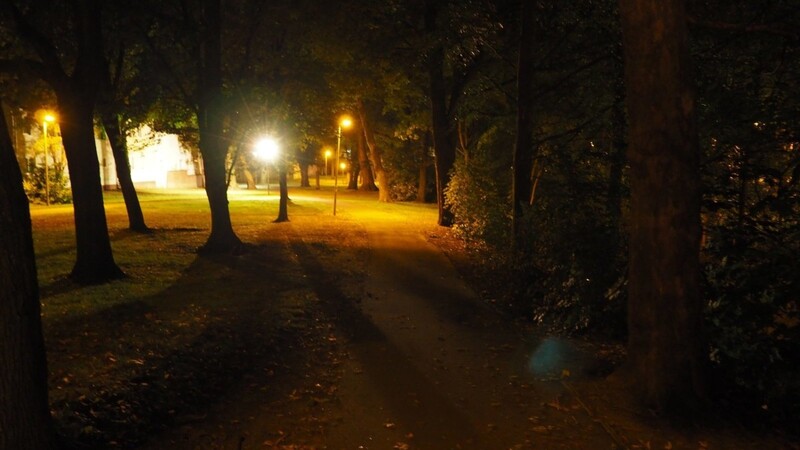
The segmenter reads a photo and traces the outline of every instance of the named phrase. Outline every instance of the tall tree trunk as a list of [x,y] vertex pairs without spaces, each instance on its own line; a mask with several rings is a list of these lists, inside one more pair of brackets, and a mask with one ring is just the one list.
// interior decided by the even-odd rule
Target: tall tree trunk
[[431,133],[429,129],[425,133],[423,140],[423,145],[421,146],[418,182],[416,201],[420,203],[425,203],[425,200],[427,188],[427,170],[429,162],[428,152],[431,145]]
[[307,160],[303,160],[298,162],[299,169],[301,177],[300,183],[300,187],[310,187],[310,183],[309,176],[308,172],[310,164]]
[[150,231],[146,225],[138,198],[132,179],[128,154],[126,134],[121,128],[117,114],[107,111],[103,111],[102,116],[102,122],[109,140],[114,158],[117,177],[123,196],[129,221],[129,228],[134,231],[141,232],[146,232]]
[[301,176],[300,187],[310,187],[309,170],[310,165],[315,164],[315,156],[319,151],[313,143],[306,143],[305,145],[299,148],[296,153],[296,159]]
[[366,138],[363,133],[359,133],[357,141],[359,164],[359,174],[361,178],[361,184],[358,190],[365,191],[375,191],[378,189],[375,183],[367,152]]
[[199,146],[203,159],[205,179],[205,188],[211,212],[211,234],[200,250],[204,253],[227,253],[237,251],[243,244],[234,231],[231,223],[227,193],[226,166],[227,145],[223,133],[223,112],[221,58],[222,54],[221,43],[221,0],[203,0],[202,7],[206,27],[201,44],[203,59],[199,76],[200,84],[198,116],[199,132]]
[[56,436],[51,419],[48,401],[48,376],[45,348],[42,332],[40,304],[28,202],[22,186],[22,178],[13,149],[6,122],[0,110],[0,237],[0,293],[0,389],[0,449],[31,450],[47,450],[57,448]]
[[367,119],[367,115],[363,100],[358,98],[358,111],[366,144],[369,151],[371,167],[373,168],[379,189],[379,196],[378,200],[381,202],[390,202],[388,180],[387,175],[382,163],[382,158],[380,150],[374,138],[374,133]]
[[444,50],[440,47],[433,51],[429,58],[428,65],[430,80],[430,95],[432,119],[432,128],[435,154],[434,158],[436,178],[436,192],[438,208],[438,225],[449,227],[454,224],[454,214],[445,203],[444,192],[452,177],[452,171],[455,160],[455,153],[454,132],[447,113],[446,100],[446,90],[443,70],[444,60]]
[[102,4],[99,0],[80,0],[72,3],[72,22],[77,53],[70,76],[66,73],[53,44],[47,40],[46,35],[30,24],[24,14],[10,2],[17,31],[37,51],[46,68],[44,79],[54,90],[61,115],[62,138],[68,164],[72,189],[77,247],[77,258],[70,277],[78,283],[100,283],[123,276],[112,255],[104,207],[99,165],[93,131],[93,112],[105,71],[103,57],[103,39],[100,25]]
[[630,123],[630,133],[628,153],[630,163],[631,199],[628,324],[629,330],[627,373],[635,389],[646,404],[668,414],[688,415],[698,411],[704,397],[706,357],[702,328],[702,301],[699,288],[700,197],[699,150],[695,113],[695,96],[692,84],[687,37],[685,6],[683,0],[620,0],[625,60],[626,97]]
[[59,110],[62,117],[61,128],[63,144],[66,152],[72,190],[77,248],[77,258],[70,277],[77,282],[87,284],[100,283],[122,277],[123,273],[114,261],[108,231],[100,175],[100,167],[97,157],[93,126],[93,105],[84,92],[57,91]]
[[[450,208],[445,204],[444,192],[452,177],[452,170],[455,162],[456,148],[454,132],[447,106],[447,91],[444,70],[445,54],[441,44],[437,44],[430,52],[426,60],[429,78],[429,96],[431,104],[431,114],[434,149],[434,160],[436,179],[436,193],[438,209],[438,225],[449,227],[454,224],[454,215]],[[424,18],[425,32],[435,39],[437,17],[441,4],[436,0],[426,0],[425,5]]]
[[512,170],[513,176],[512,203],[513,212],[512,216],[513,242],[515,248],[519,247],[524,234],[522,223],[524,212],[533,197],[532,188],[532,178],[533,160],[531,112],[533,101],[533,92],[532,77],[534,61],[533,49],[534,45],[533,40],[534,2],[522,1],[521,6],[521,26],[517,76],[517,89],[518,93],[517,112],[517,127]]
[[242,154],[237,152],[235,165],[237,176],[241,176],[245,178],[246,186],[246,190],[256,190],[256,185],[255,178],[251,172],[248,167],[247,162]]
[[358,190],[358,173],[360,169],[358,161],[353,161],[351,158],[350,162],[349,179],[347,190]]
[[623,171],[625,164],[626,143],[625,138],[625,132],[626,122],[625,118],[624,93],[614,101],[612,113],[612,138],[610,156],[610,160],[607,207],[609,215],[616,224],[620,224],[622,213],[622,203]]
[[288,201],[289,199],[288,195],[287,174],[286,166],[285,164],[280,168],[279,175],[279,190],[280,194],[279,201],[279,212],[278,216],[275,220],[276,223],[285,222],[289,221],[288,212]]

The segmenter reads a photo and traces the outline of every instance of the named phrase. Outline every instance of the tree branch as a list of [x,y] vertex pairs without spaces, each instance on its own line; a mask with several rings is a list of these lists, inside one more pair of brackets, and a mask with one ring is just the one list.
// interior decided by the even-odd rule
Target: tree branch
[[[46,36],[28,22],[22,13],[12,1],[4,2],[3,3],[10,12],[19,36],[25,41],[32,45],[41,60],[40,67],[36,72],[39,77],[51,84],[59,84],[67,81],[68,77],[62,66],[56,50]],[[24,60],[26,66],[35,61]]]
[[13,74],[19,76],[30,76],[41,79],[46,82],[51,84],[63,81],[60,77],[54,79],[48,67],[46,67],[41,61],[19,58],[21,59],[0,59],[0,73],[4,73]]
[[785,37],[794,40],[800,39],[800,32],[785,29],[778,24],[740,24],[717,21],[700,20],[692,16],[688,16],[688,23],[694,26],[709,29],[738,32],[751,33],[762,33]]

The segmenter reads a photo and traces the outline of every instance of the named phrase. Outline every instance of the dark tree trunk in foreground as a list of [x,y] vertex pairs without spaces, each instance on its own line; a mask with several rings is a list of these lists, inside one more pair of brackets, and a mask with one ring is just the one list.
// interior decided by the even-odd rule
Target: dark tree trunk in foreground
[[279,212],[278,216],[275,220],[276,223],[285,222],[289,221],[288,212],[288,202],[289,198],[288,196],[287,173],[285,165],[280,169],[279,176],[279,190],[280,194],[279,201]]
[[524,1],[521,4],[521,27],[517,74],[518,78],[517,82],[518,102],[516,140],[513,160],[512,213],[513,241],[515,248],[520,245],[523,233],[522,220],[526,206],[530,205],[532,194],[532,170],[533,160],[531,112],[533,97],[532,75],[534,62],[533,53],[534,45],[533,40],[534,2]]
[[109,140],[114,158],[117,177],[123,196],[129,221],[129,228],[134,231],[141,232],[146,232],[150,231],[146,225],[140,203],[131,176],[130,161],[129,163],[126,134],[119,125],[119,120],[117,115],[111,112],[103,112],[102,117],[102,122]]
[[205,188],[211,212],[211,234],[201,249],[202,253],[230,253],[239,249],[242,243],[233,230],[230,217],[227,193],[226,166],[227,145],[223,133],[223,121],[221,55],[221,0],[203,0],[202,4],[204,20],[207,28],[202,41],[202,51],[203,59],[200,72],[198,116],[199,132],[199,146],[203,159],[205,172]]
[[699,153],[695,114],[695,97],[691,80],[684,2],[680,0],[620,0],[620,11],[622,22],[628,109],[630,124],[629,155],[631,186],[629,288],[628,324],[629,332],[627,371],[622,371],[646,404],[668,414],[685,416],[697,411],[704,397],[704,378],[707,359],[702,334],[702,302],[699,290],[700,195],[698,165]]
[[[102,3],[97,0],[73,1],[74,47],[77,53],[73,62],[65,63],[61,61],[59,52],[45,34],[35,28],[10,1],[7,5],[11,10],[19,36],[34,48],[42,62],[30,64],[55,92],[61,117],[61,127],[63,143],[68,163],[73,197],[76,237],[77,259],[70,275],[75,282],[87,284],[104,282],[123,276],[112,255],[104,207],[99,164],[96,151],[93,126],[93,112],[105,70],[102,56],[103,40],[100,27]],[[72,69],[72,74],[67,74],[66,68]]]
[[51,420],[48,399],[46,356],[42,330],[39,297],[28,201],[22,186],[22,177],[16,160],[5,120],[0,113],[0,237],[0,324],[0,404],[0,449],[31,450],[47,450],[57,448],[55,432]]
[[67,158],[73,195],[77,258],[70,276],[75,282],[86,284],[100,283],[125,276],[114,261],[110,243],[104,205],[99,163],[97,157],[93,126],[93,103],[87,99],[88,95],[81,92],[57,91],[59,110],[62,117],[61,128],[63,144]]
[[436,192],[438,208],[438,225],[449,227],[454,224],[454,214],[445,203],[444,192],[452,177],[452,171],[455,160],[455,146],[453,138],[453,130],[448,119],[444,76],[443,71],[444,56],[442,48],[438,48],[431,57],[429,62],[430,86],[430,95],[432,118],[433,137],[435,153]]

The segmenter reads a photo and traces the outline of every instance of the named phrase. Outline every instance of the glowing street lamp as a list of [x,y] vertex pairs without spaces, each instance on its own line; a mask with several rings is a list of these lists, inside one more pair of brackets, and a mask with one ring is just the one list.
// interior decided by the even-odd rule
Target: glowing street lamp
[[342,129],[349,129],[352,125],[352,119],[348,116],[345,115],[340,118],[338,127],[337,140],[336,162],[334,168],[334,192],[333,213],[334,217],[336,215],[337,197],[338,187],[339,157],[341,149],[341,143]]
[[52,113],[45,113],[42,120],[43,126],[44,159],[45,171],[45,189],[46,205],[50,206],[50,189],[49,166],[48,124],[49,123],[55,123],[56,119]]
[[264,137],[255,143],[254,153],[257,158],[263,161],[267,164],[267,195],[270,194],[269,166],[276,158],[279,152],[279,147],[277,141],[271,137]]

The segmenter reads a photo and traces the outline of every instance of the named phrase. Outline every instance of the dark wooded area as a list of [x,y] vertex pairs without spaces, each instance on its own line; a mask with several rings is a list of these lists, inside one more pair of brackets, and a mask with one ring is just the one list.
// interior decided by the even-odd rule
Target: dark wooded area
[[[791,0],[755,4],[744,1],[598,1],[570,3],[506,0],[373,2],[214,0],[129,2],[10,0],[0,5],[0,84],[5,115],[37,127],[34,110],[57,108],[74,207],[76,257],[70,278],[81,285],[108,282],[125,276],[112,255],[95,143],[96,120],[109,135],[132,230],[149,231],[130,177],[124,134],[144,124],[177,135],[192,154],[208,198],[212,225],[202,255],[232,254],[246,250],[232,223],[227,190],[232,182],[256,188],[253,170],[264,167],[250,151],[258,135],[278,135],[285,150],[281,163],[266,163],[280,171],[280,222],[289,221],[287,171],[297,163],[306,187],[312,165],[320,176],[325,147],[340,140],[334,160],[347,162],[342,187],[379,190],[379,201],[433,201],[438,206],[438,224],[453,229],[485,262],[485,277],[495,280],[489,296],[502,310],[553,332],[627,341],[627,360],[620,373],[655,411],[675,416],[721,404],[763,424],[786,423],[800,413],[799,349],[800,235],[800,8]],[[23,178],[10,168],[11,136],[3,131],[3,182],[26,187],[33,201],[37,182],[61,183],[40,164],[17,151]],[[28,243],[31,223],[15,186],[3,184],[4,226]],[[39,302],[35,288],[10,281],[31,278],[36,271],[26,262],[26,272],[3,283],[4,307]],[[4,352],[20,351],[44,359],[42,343],[30,337],[4,340]],[[31,246],[3,250],[7,265],[33,258]],[[40,374],[32,376],[33,414],[46,397]],[[344,134],[337,119],[346,112],[359,120]],[[20,416],[14,428],[46,426],[36,418]],[[8,362],[20,380],[29,376],[27,364]],[[9,312],[4,319],[9,327],[32,327]],[[1,410],[19,400],[7,396],[13,383],[3,387]]]

